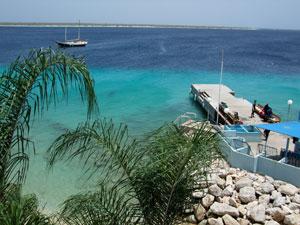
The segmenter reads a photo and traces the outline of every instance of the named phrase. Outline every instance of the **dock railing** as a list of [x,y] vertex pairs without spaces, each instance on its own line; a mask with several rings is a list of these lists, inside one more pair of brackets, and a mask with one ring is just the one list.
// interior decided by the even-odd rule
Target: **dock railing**
[[[233,167],[243,169],[251,172],[258,173],[270,176],[276,179],[285,181],[300,187],[300,179],[298,179],[300,176],[300,168],[295,166],[300,162],[300,154],[299,156],[299,160],[295,159],[295,157],[288,157],[287,163],[273,159],[272,156],[277,156],[277,158],[283,158],[281,151],[278,156],[278,150],[269,146],[261,145],[260,150],[261,153],[255,156],[250,155],[240,150],[242,149],[235,149],[228,140],[231,139],[220,135],[220,144],[221,150],[228,163]],[[293,163],[294,165],[290,165]]]
[[258,144],[258,151],[260,155],[274,160],[278,161],[282,159],[282,157],[280,153],[280,152],[281,151],[276,148],[269,146],[266,144]]

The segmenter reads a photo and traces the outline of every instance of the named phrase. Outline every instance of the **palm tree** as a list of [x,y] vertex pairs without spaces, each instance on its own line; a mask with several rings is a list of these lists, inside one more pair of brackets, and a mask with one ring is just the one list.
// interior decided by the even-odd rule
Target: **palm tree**
[[15,186],[8,192],[6,192],[6,197],[0,204],[0,224],[3,225],[52,225],[51,218],[41,213],[38,208],[38,201],[35,195],[28,195],[22,196],[20,187]]
[[45,109],[46,111],[51,103],[55,104],[60,100],[67,97],[71,87],[78,89],[82,100],[87,100],[88,110],[88,115],[91,115],[92,111],[97,109],[96,97],[94,91],[94,85],[83,58],[77,58],[67,55],[62,52],[56,52],[50,49],[31,50],[27,58],[19,58],[9,66],[7,70],[2,73],[0,79],[0,201],[5,196],[5,192],[15,185],[21,184],[25,178],[28,165],[28,158],[27,151],[29,146],[33,144],[28,138],[28,134],[30,130],[30,122],[33,116],[37,114],[42,114]]
[[112,121],[98,120],[92,123],[80,124],[77,129],[68,131],[56,139],[49,149],[49,164],[51,168],[59,159],[68,161],[77,158],[82,161],[85,173],[98,179],[94,191],[75,195],[66,200],[60,215],[61,220],[66,224],[79,225],[118,225],[122,224],[169,225],[179,220],[185,206],[190,203],[193,189],[199,181],[205,178],[213,161],[220,156],[217,134],[205,122],[196,132],[187,134],[185,130],[179,128],[173,123],[165,125],[141,140],[130,138],[126,125],[115,126]]

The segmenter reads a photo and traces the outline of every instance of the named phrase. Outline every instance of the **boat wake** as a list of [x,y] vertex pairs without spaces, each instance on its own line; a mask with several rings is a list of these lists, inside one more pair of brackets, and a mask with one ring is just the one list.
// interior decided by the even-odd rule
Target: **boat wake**
[[158,47],[160,47],[160,51],[159,54],[161,55],[166,53],[167,51],[164,45],[164,42],[160,42],[160,46]]

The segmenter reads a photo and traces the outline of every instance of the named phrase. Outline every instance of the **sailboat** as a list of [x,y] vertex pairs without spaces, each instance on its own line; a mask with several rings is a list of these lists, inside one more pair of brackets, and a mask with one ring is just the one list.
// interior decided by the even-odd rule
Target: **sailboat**
[[77,39],[72,39],[68,40],[67,37],[67,26],[65,29],[65,40],[63,41],[57,41],[55,42],[59,45],[57,46],[64,47],[83,47],[87,45],[89,41],[81,39],[80,36],[80,23],[79,21],[78,31],[78,35]]

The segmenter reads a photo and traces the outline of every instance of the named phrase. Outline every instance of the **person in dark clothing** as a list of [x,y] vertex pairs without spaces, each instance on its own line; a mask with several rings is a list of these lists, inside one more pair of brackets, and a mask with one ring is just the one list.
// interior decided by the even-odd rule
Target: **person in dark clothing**
[[256,101],[255,99],[252,105],[252,110],[250,118],[253,118],[254,116],[256,105]]
[[263,109],[265,118],[266,119],[270,118],[272,115],[272,108],[267,104],[266,104]]
[[268,103],[264,106],[263,110],[265,114],[266,114],[270,107],[269,107]]
[[265,141],[266,140],[267,142],[270,132],[270,130],[266,130],[268,129],[264,130]]
[[265,114],[267,118],[270,118],[272,115],[272,109],[270,106],[266,112],[266,114]]

